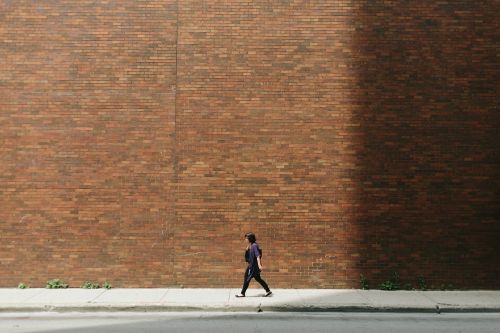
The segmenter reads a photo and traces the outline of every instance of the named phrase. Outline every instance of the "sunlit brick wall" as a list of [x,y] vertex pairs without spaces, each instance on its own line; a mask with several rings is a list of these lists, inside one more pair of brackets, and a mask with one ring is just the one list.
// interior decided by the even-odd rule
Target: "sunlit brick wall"
[[121,1],[0,1],[0,284],[5,287],[15,285],[22,280],[41,287],[50,278],[63,278],[78,287],[84,280],[115,281],[116,285],[148,287],[173,283],[171,262],[173,257],[171,225],[173,220],[173,167],[176,67],[176,1]]

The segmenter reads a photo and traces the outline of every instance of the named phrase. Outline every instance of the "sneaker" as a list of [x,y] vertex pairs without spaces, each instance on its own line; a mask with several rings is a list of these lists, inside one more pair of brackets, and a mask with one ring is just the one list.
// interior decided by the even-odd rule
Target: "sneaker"
[[272,291],[268,291],[265,295],[264,297],[267,297],[271,295],[272,293]]

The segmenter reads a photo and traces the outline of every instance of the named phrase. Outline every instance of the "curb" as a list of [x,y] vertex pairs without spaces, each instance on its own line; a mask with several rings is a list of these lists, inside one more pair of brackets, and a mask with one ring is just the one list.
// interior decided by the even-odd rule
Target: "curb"
[[288,305],[278,306],[241,306],[237,307],[223,306],[194,306],[172,305],[128,305],[118,306],[114,305],[106,306],[99,305],[79,306],[68,306],[45,305],[41,306],[10,306],[0,307],[0,313],[17,312],[53,312],[57,313],[76,312],[346,312],[409,313],[500,313],[500,308],[496,307],[442,307],[436,306],[435,308],[411,307],[383,307],[361,306],[293,306]]

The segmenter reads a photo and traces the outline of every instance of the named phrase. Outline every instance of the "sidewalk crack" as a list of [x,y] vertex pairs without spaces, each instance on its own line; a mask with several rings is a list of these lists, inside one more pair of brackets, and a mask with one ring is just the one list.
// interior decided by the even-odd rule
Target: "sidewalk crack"
[[427,296],[424,292],[420,291],[418,293],[422,296],[427,299],[432,303],[433,303],[435,307],[438,307],[440,303]]
[[88,302],[88,303],[92,303],[98,298],[104,294],[107,290],[102,290],[102,292],[98,294],[95,298],[89,301]]
[[159,303],[162,303],[166,297],[170,289],[167,289],[161,298],[160,297]]

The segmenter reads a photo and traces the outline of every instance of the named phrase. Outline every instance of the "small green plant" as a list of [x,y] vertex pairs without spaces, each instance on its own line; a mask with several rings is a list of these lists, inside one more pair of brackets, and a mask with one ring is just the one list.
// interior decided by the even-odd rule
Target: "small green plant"
[[99,283],[88,282],[88,281],[84,283],[81,287],[81,288],[88,289],[99,289],[100,287]]
[[370,289],[369,288],[369,284],[367,279],[362,273],[360,276],[360,283],[361,289],[366,290]]
[[399,290],[400,288],[400,281],[399,274],[396,272],[394,272],[392,277],[388,280],[380,284],[379,288],[383,290]]
[[68,288],[68,284],[63,283],[60,279],[52,279],[47,282],[46,288],[51,289],[57,289],[64,288]]
[[18,288],[20,289],[24,289],[28,288],[28,286],[22,282],[18,284]]
[[427,288],[426,282],[423,276],[419,276],[417,280],[418,288],[419,289],[424,291],[428,289]]
[[111,284],[109,284],[106,280],[103,285],[103,288],[107,289],[111,289],[112,288]]

